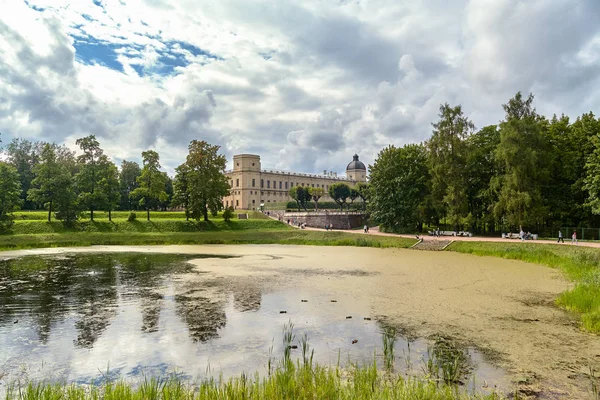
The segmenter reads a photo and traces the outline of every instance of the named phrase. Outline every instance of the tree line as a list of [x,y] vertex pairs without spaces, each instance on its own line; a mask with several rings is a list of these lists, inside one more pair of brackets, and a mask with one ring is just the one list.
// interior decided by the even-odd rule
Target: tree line
[[368,183],[358,182],[354,188],[344,183],[336,183],[330,186],[327,193],[324,188],[296,186],[291,188],[288,193],[291,198],[296,202],[298,210],[304,209],[306,212],[308,205],[312,202],[318,212],[318,202],[326,194],[339,206],[342,212],[345,205],[347,211],[356,199],[361,198],[363,205],[363,210],[366,210],[369,187]]
[[591,111],[572,121],[565,115],[548,119],[535,111],[533,94],[526,97],[519,92],[503,106],[505,117],[499,124],[486,126],[478,130],[465,115],[461,106],[440,105],[438,120],[432,124],[433,130],[431,137],[422,143],[406,145],[402,147],[388,146],[379,152],[375,161],[370,167],[370,208],[373,218],[390,231],[421,231],[425,224],[432,229],[443,226],[453,230],[469,230],[480,233],[526,230],[556,233],[560,227],[600,227],[600,121]]
[[112,210],[145,210],[148,221],[152,210],[165,210],[172,207],[183,207],[187,218],[208,220],[209,212],[214,215],[222,209],[222,197],[229,193],[229,186],[223,173],[226,165],[226,157],[218,154],[219,146],[213,146],[203,141],[193,140],[189,146],[189,153],[184,163],[177,168],[175,177],[171,178],[161,169],[159,153],[152,150],[142,152],[142,166],[135,162],[123,160],[119,168],[106,156],[94,134],[75,140],[80,150],[80,155],[63,145],[41,141],[33,142],[23,139],[13,139],[3,150],[4,161],[0,161],[0,231],[8,229],[13,223],[13,212],[19,209],[28,210],[47,210],[47,220],[51,222],[53,217],[67,224],[75,222],[85,211],[89,212],[89,219],[94,222],[94,211],[108,212],[108,218],[112,221]]

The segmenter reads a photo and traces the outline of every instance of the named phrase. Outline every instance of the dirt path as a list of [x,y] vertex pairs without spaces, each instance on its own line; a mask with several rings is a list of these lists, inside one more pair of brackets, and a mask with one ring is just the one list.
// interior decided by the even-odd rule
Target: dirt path
[[591,397],[590,364],[598,371],[600,367],[600,337],[580,331],[576,316],[554,306],[554,299],[570,286],[559,271],[533,264],[517,261],[447,252],[414,251],[403,249],[391,249],[265,245],[207,245],[203,246],[104,246],[68,249],[40,249],[11,252],[3,252],[1,256],[69,252],[134,251],[221,254],[241,256],[233,259],[200,259],[194,262],[198,269],[219,276],[227,277],[262,286],[262,291],[275,291],[281,288],[292,288],[302,295],[317,292],[340,298],[349,296],[371,310],[373,316],[378,316],[401,329],[404,333],[418,337],[449,336],[483,351],[498,365],[507,370],[513,383],[524,392],[546,398],[586,399]]

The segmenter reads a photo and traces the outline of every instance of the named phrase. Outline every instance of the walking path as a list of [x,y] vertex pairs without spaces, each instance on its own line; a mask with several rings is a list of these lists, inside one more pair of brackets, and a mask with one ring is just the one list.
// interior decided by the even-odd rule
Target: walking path
[[[419,235],[425,242],[430,241],[442,241],[446,242],[450,240],[455,241],[488,242],[517,243],[519,242],[533,244],[557,244],[557,240],[548,240],[544,239],[536,240],[530,240],[522,241],[518,239],[504,239],[500,237],[458,237],[446,236],[440,237],[436,237],[425,235]],[[399,234],[380,232],[378,227],[370,227],[368,235],[387,236],[409,238],[417,239],[417,235]],[[580,241],[576,245],[585,247],[600,248],[600,242]],[[336,230],[348,233],[359,234],[365,234],[362,229],[358,230]],[[316,231],[326,231],[324,228],[306,227],[305,230]],[[564,245],[572,245],[570,239],[565,239]],[[270,216],[271,219],[279,220],[276,217]],[[285,220],[280,222],[285,224]],[[296,226],[290,225],[298,229]]]

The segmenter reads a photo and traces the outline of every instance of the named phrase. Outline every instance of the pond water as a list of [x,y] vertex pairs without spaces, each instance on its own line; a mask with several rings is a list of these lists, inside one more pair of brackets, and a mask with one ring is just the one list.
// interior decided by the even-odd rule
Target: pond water
[[[233,376],[242,373],[264,372],[270,358],[280,360],[283,353],[283,326],[290,322],[294,323],[295,345],[305,333],[315,353],[315,361],[329,364],[372,363],[375,356],[381,366],[382,332],[386,324],[371,314],[369,306],[348,295],[331,296],[308,288],[266,288],[251,283],[231,285],[226,279],[210,276],[187,261],[211,257],[213,263],[228,256],[125,253],[102,253],[98,254],[68,254],[48,256],[29,256],[0,261],[0,391],[7,383],[27,379],[64,382],[99,383],[107,377],[136,380],[155,375],[174,375],[191,380],[212,376]],[[398,335],[395,345],[395,369],[407,374],[420,374],[430,357],[442,348],[466,359],[464,380],[471,389],[505,383],[503,372],[485,361],[481,354],[470,348],[454,348],[445,341],[432,342]],[[291,351],[294,357],[301,357],[300,349]]]

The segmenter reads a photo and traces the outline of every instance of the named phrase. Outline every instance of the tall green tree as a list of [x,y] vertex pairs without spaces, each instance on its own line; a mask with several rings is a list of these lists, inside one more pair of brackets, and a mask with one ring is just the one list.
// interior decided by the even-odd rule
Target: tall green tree
[[526,98],[519,92],[503,106],[506,114],[505,119],[500,125],[500,142],[495,152],[495,156],[503,171],[502,175],[497,179],[498,199],[494,207],[494,213],[498,219],[504,219],[511,229],[518,229],[522,227],[538,227],[543,221],[546,210],[542,196],[542,187],[547,176],[544,163],[543,155],[547,148],[547,143],[542,132],[543,120],[537,113],[533,105],[534,96],[531,94]]
[[13,212],[19,208],[23,201],[21,198],[21,185],[18,173],[16,168],[9,164],[4,162],[0,162],[0,232],[8,230],[13,222]]
[[[592,213],[596,215],[600,215],[600,118],[596,120],[593,118],[593,114],[585,114],[585,126],[591,134],[589,140],[589,142],[592,147],[592,151],[587,157],[585,168],[585,176],[583,180],[583,188],[587,193],[587,200],[586,205],[590,208]],[[582,125],[579,129],[585,129]]]
[[329,186],[329,190],[328,193],[331,198],[340,206],[340,210],[343,211],[343,207],[346,203],[349,196],[350,197],[351,192],[350,188],[347,184],[343,183],[336,183]]
[[311,188],[313,187],[309,188],[309,193],[312,200],[314,201],[315,205],[315,210],[319,211],[318,210],[318,201],[325,195],[325,191],[324,189],[319,187],[317,188]]
[[369,184],[364,182],[359,182],[355,187],[358,192],[359,196],[361,199],[363,203],[363,211],[366,211],[366,207],[369,197]]
[[446,103],[440,106],[439,118],[438,122],[434,123],[432,136],[427,142],[429,153],[429,167],[431,178],[431,193],[440,217],[443,216],[457,229],[468,215],[468,202],[466,190],[467,186],[466,181],[467,177],[466,170],[467,146],[466,139],[474,129],[474,125],[463,113],[461,105],[453,107]]
[[202,217],[205,221],[209,220],[208,215],[210,211],[214,215],[223,208],[223,197],[229,195],[230,187],[224,174],[226,166],[226,160],[225,156],[219,153],[220,146],[210,144],[204,141],[193,140],[188,147],[189,153],[186,159],[186,163],[189,170],[190,206],[191,214],[193,218],[198,219]]
[[129,211],[137,209],[139,199],[133,199],[130,195],[138,186],[137,179],[141,174],[141,169],[138,163],[130,161],[122,160],[119,177],[121,200],[120,209]]
[[476,231],[495,231],[495,219],[493,215],[493,206],[496,201],[495,191],[490,186],[493,178],[501,173],[501,171],[495,158],[495,152],[500,140],[500,134],[496,125],[491,125],[485,127],[469,136],[467,140],[466,175],[466,192],[468,200],[469,213],[473,218],[473,226],[470,228]]
[[45,144],[41,152],[39,163],[33,167],[34,178],[31,183],[31,187],[28,192],[28,199],[45,207],[48,211],[48,220],[50,223],[55,204],[60,196],[63,201],[66,195],[63,196],[66,192],[72,190],[71,172],[69,170],[69,166],[59,161],[54,147],[49,144]]
[[369,167],[370,173],[370,198],[369,207],[375,220],[379,222],[384,229],[399,232],[416,229],[421,231],[423,222],[422,206],[428,193],[428,183],[430,178],[428,170],[428,157],[426,149],[423,145],[416,145],[412,144],[399,148],[390,146],[380,151],[373,165]]
[[16,168],[19,178],[21,186],[21,192],[20,197],[23,201],[23,209],[29,210],[34,209],[35,204],[27,198],[28,192],[31,187],[31,183],[34,178],[33,168],[38,162],[38,155],[36,152],[36,148],[32,142],[28,140],[15,138],[7,145],[6,150],[7,160],[9,164]]
[[99,183],[98,188],[102,194],[104,199],[104,211],[108,212],[109,219],[112,223],[112,211],[117,209],[119,207],[121,196],[119,178],[119,171],[116,165],[112,162],[109,161],[105,164],[103,164],[102,174],[102,178]]
[[106,209],[108,202],[107,193],[100,187],[100,183],[103,179],[107,179],[110,172],[110,163],[107,157],[102,150],[98,141],[94,135],[90,135],[76,140],[76,143],[83,152],[77,159],[79,166],[79,171],[75,177],[79,194],[79,203],[81,207],[90,211],[90,220],[94,222],[94,211]]
[[142,153],[143,167],[140,175],[137,179],[138,187],[130,193],[130,197],[139,199],[139,204],[147,210],[147,220],[150,221],[150,210],[159,206],[160,201],[164,201],[167,197],[165,190],[166,181],[165,176],[160,170],[161,166],[159,160],[159,154],[151,149]]
[[187,164],[183,163],[175,169],[176,173],[173,183],[173,196],[171,204],[175,207],[183,207],[186,217],[186,221],[188,221],[190,216],[190,206],[191,194],[189,178],[189,170]]

